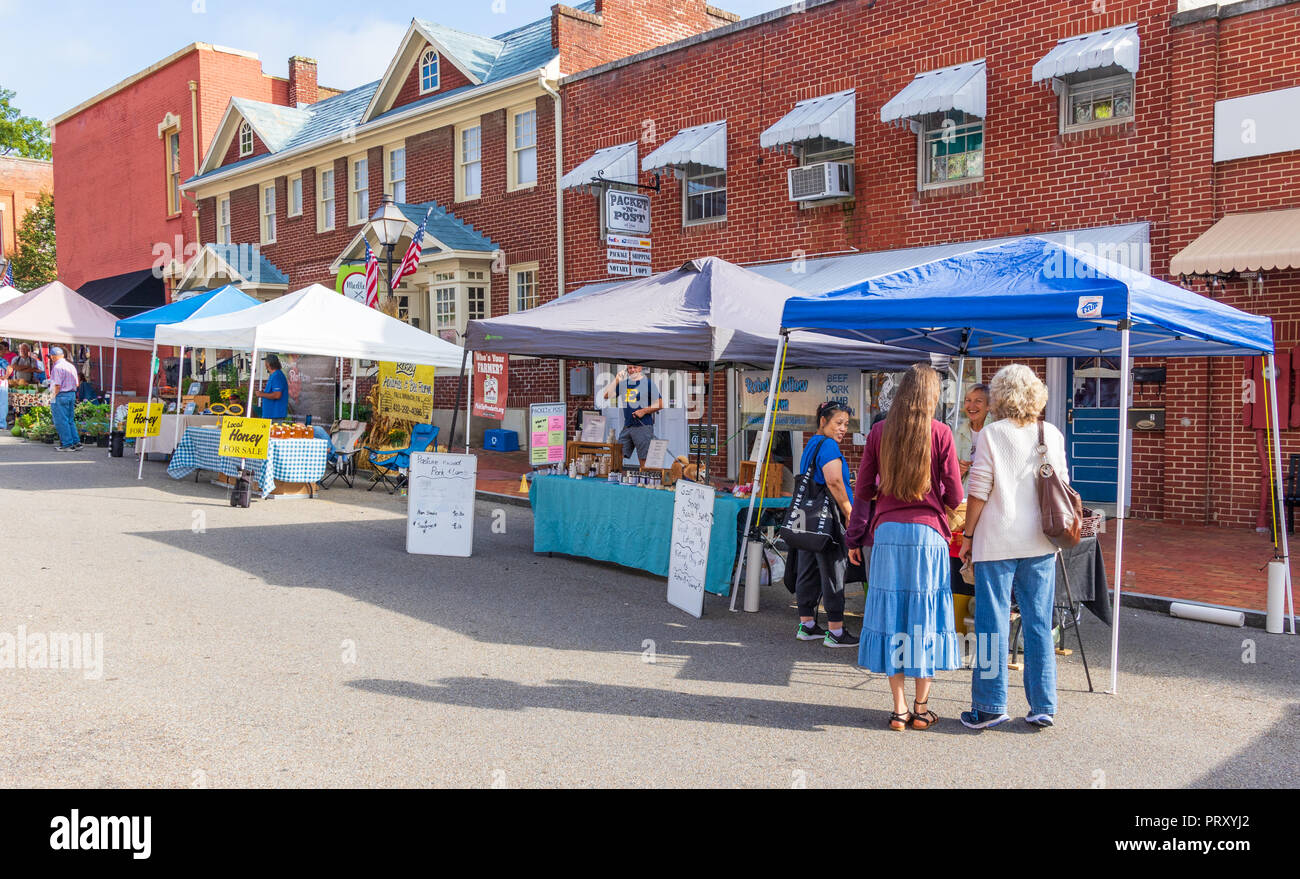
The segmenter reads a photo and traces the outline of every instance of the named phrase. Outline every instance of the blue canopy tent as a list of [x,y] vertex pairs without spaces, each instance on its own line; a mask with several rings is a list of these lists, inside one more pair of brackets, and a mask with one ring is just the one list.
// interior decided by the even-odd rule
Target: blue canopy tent
[[[1128,394],[1131,356],[1216,356],[1261,355],[1267,356],[1276,490],[1282,496],[1272,321],[1233,308],[1090,253],[1035,237],[1025,237],[959,254],[867,280],[827,294],[788,298],[783,310],[782,334],[800,329],[954,356],[1120,356],[1122,389]],[[1124,519],[1129,449],[1125,419],[1119,431],[1119,473],[1110,692],[1116,691]],[[1278,528],[1292,634],[1295,630],[1286,529]]]
[[[193,318],[211,317],[238,311],[261,304],[259,300],[230,285],[221,287],[179,300],[137,315],[117,321],[115,325],[115,339],[143,339],[153,341],[159,326],[181,322]],[[114,345],[113,386],[110,401],[110,418],[114,417],[117,370],[117,349]],[[182,388],[183,366],[178,378],[178,410]],[[185,349],[182,345],[180,355],[183,363]],[[140,458],[141,473],[144,457],[141,453]],[[153,368],[151,363],[151,387]]]

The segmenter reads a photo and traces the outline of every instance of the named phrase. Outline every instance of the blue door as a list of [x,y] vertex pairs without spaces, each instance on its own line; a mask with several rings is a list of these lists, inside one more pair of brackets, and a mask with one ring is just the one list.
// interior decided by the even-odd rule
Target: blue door
[[1067,403],[1067,425],[1066,438],[1071,483],[1087,503],[1115,503],[1117,499],[1120,409],[1120,371],[1118,358],[1072,358],[1069,367],[1069,386],[1072,390],[1071,400]]

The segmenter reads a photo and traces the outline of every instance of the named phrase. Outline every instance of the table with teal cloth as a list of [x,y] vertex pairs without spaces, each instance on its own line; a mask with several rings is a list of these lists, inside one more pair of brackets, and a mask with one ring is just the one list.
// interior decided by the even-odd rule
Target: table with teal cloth
[[[610,483],[599,479],[575,479],[550,475],[534,478],[528,492],[533,511],[535,552],[553,552],[611,562],[667,577],[675,492]],[[716,595],[728,596],[744,515],[750,500],[718,492],[715,499],[705,590]],[[767,498],[762,501],[765,510],[787,508],[790,498]]]

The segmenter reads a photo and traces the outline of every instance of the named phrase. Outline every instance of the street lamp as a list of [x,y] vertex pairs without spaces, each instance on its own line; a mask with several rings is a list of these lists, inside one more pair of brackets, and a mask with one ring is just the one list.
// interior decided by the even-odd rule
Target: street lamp
[[393,251],[409,221],[396,206],[391,195],[384,194],[380,207],[370,219],[371,224],[377,235],[379,244],[385,248],[388,271],[388,286],[390,297],[394,295],[393,272]]

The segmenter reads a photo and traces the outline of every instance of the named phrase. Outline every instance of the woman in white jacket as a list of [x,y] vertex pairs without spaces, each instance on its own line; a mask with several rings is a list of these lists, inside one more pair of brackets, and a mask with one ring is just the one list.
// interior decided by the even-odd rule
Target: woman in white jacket
[[[973,729],[985,729],[1007,721],[1007,666],[1010,602],[1013,587],[1021,613],[1025,658],[1024,681],[1029,710],[1025,721],[1037,727],[1051,727],[1056,709],[1056,665],[1052,636],[1052,612],[1055,594],[1056,546],[1043,533],[1037,494],[1037,472],[1041,463],[1038,424],[1047,401],[1047,388],[1029,367],[1017,363],[1000,369],[989,385],[994,422],[984,426],[969,473],[966,523],[961,554],[963,561],[974,562],[976,650],[972,681],[972,710],[961,714],[962,724]],[[1064,478],[1067,474],[1063,434],[1051,424],[1042,425],[1048,463]]]

